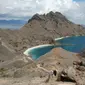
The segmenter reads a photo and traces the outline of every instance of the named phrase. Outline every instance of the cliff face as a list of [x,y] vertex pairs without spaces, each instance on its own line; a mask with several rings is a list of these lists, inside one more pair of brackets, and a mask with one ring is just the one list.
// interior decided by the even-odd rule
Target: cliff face
[[70,36],[71,35],[83,35],[85,34],[85,30],[84,27],[80,26],[82,25],[77,25],[69,21],[65,16],[58,12],[50,12],[50,13],[42,15],[36,14],[27,22],[29,23],[27,23],[19,30],[0,30],[0,35],[3,39],[3,40],[6,44],[17,52],[21,52],[31,46],[39,45],[40,44],[49,43],[49,39],[55,38],[68,35]]

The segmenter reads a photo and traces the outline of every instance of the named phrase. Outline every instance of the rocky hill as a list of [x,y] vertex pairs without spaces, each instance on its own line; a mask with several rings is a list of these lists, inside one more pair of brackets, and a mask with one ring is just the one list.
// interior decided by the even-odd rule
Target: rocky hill
[[[56,48],[51,50],[51,51],[44,55],[39,58],[38,60],[34,61],[28,57],[22,54],[24,50],[25,50],[29,47],[41,44],[49,43],[53,42],[53,39],[59,37],[70,35],[85,35],[85,29],[81,25],[77,25],[68,20],[67,18],[60,13],[58,12],[52,13],[54,12],[50,12],[50,13],[42,15],[36,14],[20,29],[18,30],[0,29],[0,85],[43,85],[76,85],[76,83],[78,83],[77,85],[84,85],[85,83],[85,63],[83,66],[83,64],[80,59],[80,56],[82,56],[75,53],[69,52],[61,48]],[[67,71],[65,75],[64,73],[64,77],[66,76],[67,78],[66,82],[56,82],[56,76],[55,77],[52,73],[52,71],[57,70],[61,71],[60,69],[68,70]],[[67,81],[69,77],[72,81],[72,79],[75,78],[74,80],[76,80],[75,82]],[[74,64],[74,61],[78,61],[76,65],[72,65]],[[49,72],[51,72],[52,76],[49,77]],[[55,75],[59,75],[61,74],[59,73]],[[63,76],[63,75],[61,72],[62,76]],[[70,70],[68,69],[71,68]],[[76,72],[77,74],[74,73]],[[82,63],[82,65],[80,64]],[[71,75],[72,73],[72,77]],[[76,68],[77,67],[79,68]]]
[[65,16],[58,12],[55,12],[55,13],[51,11],[52,12],[47,13],[49,14],[38,15],[40,14],[35,14],[21,29],[17,30],[4,30],[0,29],[0,36],[4,42],[5,42],[7,46],[14,50],[15,52],[19,52],[20,53],[27,49],[29,47],[41,44],[50,43],[50,39],[51,40],[58,37],[69,35],[69,36],[72,35],[84,35],[85,33],[85,31],[84,27],[83,27],[80,25],[75,24],[68,20]]

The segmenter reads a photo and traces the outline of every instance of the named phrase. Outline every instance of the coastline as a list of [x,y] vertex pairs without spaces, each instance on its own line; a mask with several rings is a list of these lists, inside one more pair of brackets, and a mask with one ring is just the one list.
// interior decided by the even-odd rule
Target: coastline
[[27,49],[23,54],[27,56],[30,56],[29,52],[34,49],[39,48],[45,47],[48,46],[53,46],[53,44],[43,44],[45,45],[40,45],[32,47]]
[[72,36],[67,36],[65,37],[55,38],[54,40],[56,41],[62,39],[67,38]]
[[[45,47],[48,46],[53,46],[53,44],[43,44],[45,45],[40,45],[29,48],[24,52],[23,53],[24,55],[29,56],[30,56],[29,52],[34,49],[39,48]],[[64,36],[66,37],[55,38],[54,40],[57,41],[65,38],[74,37],[72,36]],[[74,36],[76,37],[80,36],[78,35]]]
[[[34,49],[39,48],[40,48],[48,46],[53,46],[53,44],[43,44],[45,45],[40,45],[32,47],[27,49],[23,54],[27,56],[30,56],[29,52]],[[56,38],[54,39],[55,41],[65,38],[69,37],[71,36],[67,36],[65,37]]]

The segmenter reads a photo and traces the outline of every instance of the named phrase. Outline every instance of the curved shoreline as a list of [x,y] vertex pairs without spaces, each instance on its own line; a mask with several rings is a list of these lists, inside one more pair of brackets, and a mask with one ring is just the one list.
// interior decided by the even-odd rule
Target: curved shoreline
[[[34,49],[39,48],[40,48],[48,46],[53,46],[53,44],[43,44],[45,45],[40,45],[32,47],[27,49],[23,54],[27,56],[30,56],[29,52]],[[64,37],[56,38],[53,40],[57,41],[65,38],[72,37],[74,36],[66,36]],[[80,35],[77,35],[74,37],[78,37]]]
[[54,40],[56,41],[62,39],[67,38],[72,36],[67,36],[65,37],[55,38]]
[[54,46],[51,44],[46,44],[44,45],[40,45],[29,48],[22,54],[24,54],[28,56],[31,54],[27,54],[32,50],[38,48],[46,47],[47,46]]
[[[32,47],[27,49],[23,54],[27,56],[30,56],[29,52],[34,49],[39,48],[45,47],[48,46],[54,46],[51,44],[43,44],[45,45],[40,45]],[[65,38],[69,37],[71,36],[67,36],[65,37],[56,38],[54,39],[55,41]]]

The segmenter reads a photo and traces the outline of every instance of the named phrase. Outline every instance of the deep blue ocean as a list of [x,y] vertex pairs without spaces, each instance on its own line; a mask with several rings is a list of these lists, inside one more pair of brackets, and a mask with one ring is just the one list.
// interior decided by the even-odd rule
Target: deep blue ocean
[[[41,56],[45,54],[54,48],[58,47],[62,47],[62,48],[71,52],[75,52],[78,53],[82,51],[84,48],[85,50],[85,36],[72,36],[74,37],[69,37],[58,40],[55,42],[58,42],[62,45],[56,46],[51,46],[39,47],[34,49],[29,52],[29,53],[32,57],[33,59],[37,59]],[[66,45],[67,44],[69,45]]]

